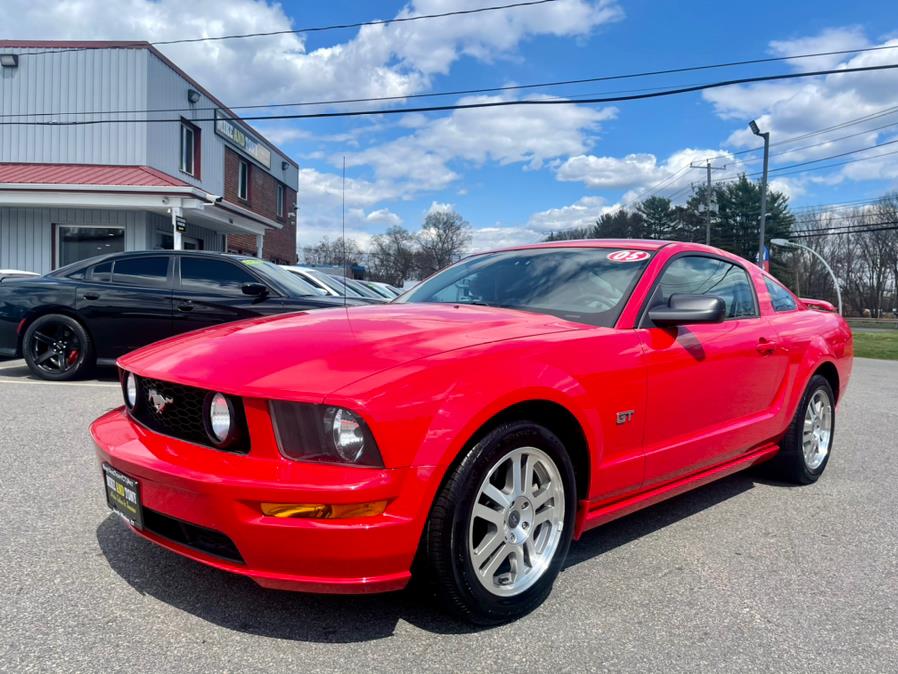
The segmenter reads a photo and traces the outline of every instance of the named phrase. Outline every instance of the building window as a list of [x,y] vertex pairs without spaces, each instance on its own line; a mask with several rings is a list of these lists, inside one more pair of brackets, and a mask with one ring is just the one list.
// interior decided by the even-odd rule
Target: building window
[[102,254],[124,252],[125,231],[123,227],[77,226],[58,225],[56,235],[57,266],[59,267]]
[[276,190],[276,212],[278,217],[283,217],[285,210],[285,191],[284,187],[281,183],[277,183]]
[[248,201],[249,191],[249,179],[250,167],[248,162],[240,160],[238,166],[238,176],[237,197],[245,201]]
[[183,119],[180,128],[180,170],[199,179],[200,173],[200,144],[201,130],[197,127]]

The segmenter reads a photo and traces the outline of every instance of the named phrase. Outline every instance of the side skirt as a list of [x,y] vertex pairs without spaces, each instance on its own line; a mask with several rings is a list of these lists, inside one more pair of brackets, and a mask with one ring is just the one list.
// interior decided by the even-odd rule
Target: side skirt
[[779,446],[771,443],[724,463],[674,481],[663,484],[612,503],[592,508],[589,500],[580,500],[573,538],[577,539],[586,531],[667,499],[740,471],[771,458],[779,451]]

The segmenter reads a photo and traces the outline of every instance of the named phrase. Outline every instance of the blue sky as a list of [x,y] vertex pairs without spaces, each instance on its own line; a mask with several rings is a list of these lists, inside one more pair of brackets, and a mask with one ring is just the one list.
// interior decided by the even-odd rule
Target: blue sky
[[[891,73],[807,79],[612,105],[541,106],[328,120],[273,121],[256,124],[300,162],[300,243],[340,234],[339,172],[344,155],[347,163],[347,231],[362,242],[396,223],[416,230],[430,208],[451,204],[473,225],[475,248],[539,239],[548,231],[590,222],[607,209],[653,193],[650,187],[664,180],[660,194],[686,198],[689,184],[703,179],[703,171],[685,169],[689,162],[718,154],[715,163],[729,167],[715,178],[759,169],[760,153],[730,154],[758,145],[746,127],[752,117],[771,130],[773,142],[898,106],[898,75]],[[581,78],[771,56],[898,43],[898,17],[893,2],[704,2],[558,0],[541,6],[403,24],[220,43],[166,46],[167,54],[231,105],[422,93]],[[5,8],[28,33],[8,37],[164,39],[291,28],[436,12],[502,3],[495,0],[348,1],[267,3],[263,0],[195,0],[186,15],[183,2],[129,0],[129,11],[111,15],[99,0],[85,0],[77,5],[13,0]],[[898,154],[824,170],[777,177],[772,185],[789,193],[796,207],[873,198],[898,185]],[[620,90],[693,84],[721,79],[835,66],[898,62],[898,49],[867,54],[507,93],[502,98],[596,94]],[[897,113],[772,150],[771,167],[829,156],[898,138]],[[897,125],[845,139],[839,137],[890,123]],[[845,157],[871,157],[892,147]],[[430,100],[453,103],[459,96]]]

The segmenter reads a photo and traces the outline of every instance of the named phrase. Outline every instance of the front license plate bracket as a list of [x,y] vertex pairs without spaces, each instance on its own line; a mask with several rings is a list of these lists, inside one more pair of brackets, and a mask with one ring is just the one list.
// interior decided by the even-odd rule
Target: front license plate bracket
[[143,518],[140,497],[140,487],[138,481],[120,472],[108,464],[102,464],[107,502],[110,508],[137,529],[143,529]]

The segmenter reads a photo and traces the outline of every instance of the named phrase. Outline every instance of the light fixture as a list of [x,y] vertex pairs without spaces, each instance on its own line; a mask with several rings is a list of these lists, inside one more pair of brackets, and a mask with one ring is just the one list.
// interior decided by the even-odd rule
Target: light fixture
[[750,128],[755,135],[761,135],[760,129],[757,124],[755,120],[751,120],[749,124]]
[[793,247],[796,245],[786,239],[779,238],[771,239],[770,243],[775,246],[782,247]]
[[282,161],[281,164],[281,169],[282,171],[286,171],[288,166],[288,162],[286,161]]
[[0,66],[7,68],[16,68],[18,65],[18,54],[13,54],[8,53],[6,54],[0,54]]
[[187,90],[187,97],[190,104],[196,104],[200,99],[200,93],[192,88]]

